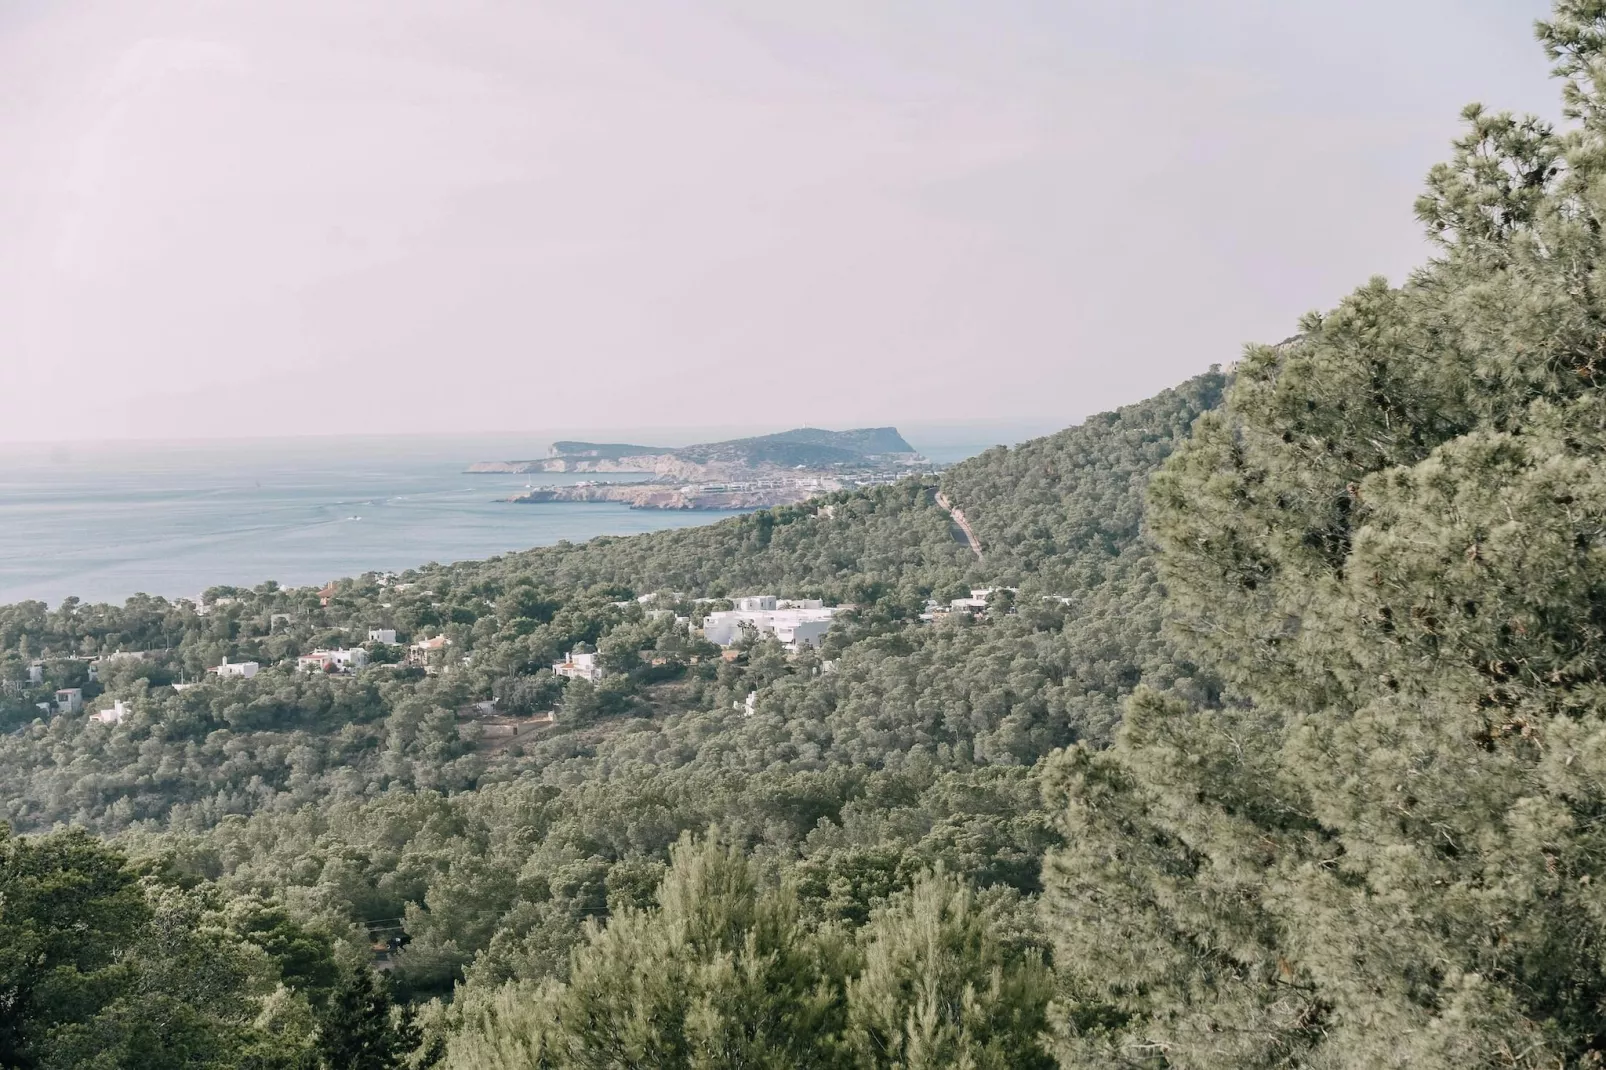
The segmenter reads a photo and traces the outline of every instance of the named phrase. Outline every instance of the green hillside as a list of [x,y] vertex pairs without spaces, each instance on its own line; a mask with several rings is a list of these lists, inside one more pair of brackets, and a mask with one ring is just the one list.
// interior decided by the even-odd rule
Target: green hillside
[[[0,810],[16,831],[0,834],[0,1067],[385,1068],[1038,1068],[1154,1070],[1583,1070],[1606,1061],[1606,664],[1606,313],[1597,279],[1606,260],[1606,6],[1563,0],[1539,34],[1562,80],[1571,127],[1468,108],[1468,131],[1416,204],[1438,255],[1399,287],[1373,279],[1281,344],[1081,426],[920,479],[678,531],[550,548],[301,590],[215,590],[205,605],[11,606],[0,609]],[[751,635],[722,651],[685,626],[734,595],[766,592],[843,608],[819,650]],[[357,675],[292,674],[296,654],[363,639],[375,625],[439,641],[411,660],[383,645]],[[60,687],[81,687],[92,711],[121,701],[121,722],[37,710]],[[576,647],[599,658],[601,680],[561,680],[547,666]],[[262,664],[250,680],[205,676],[225,656]],[[965,514],[983,553],[961,544],[939,496]]]
[[[999,918],[1022,918],[1043,851],[1057,841],[1033,766],[1056,746],[1110,736],[1122,699],[1140,679],[1168,688],[1194,676],[1162,642],[1153,569],[1115,564],[1146,560],[1135,521],[1096,545],[1066,530],[1058,570],[1024,580],[1020,605],[979,622],[921,623],[925,601],[954,597],[994,578],[955,538],[932,486],[913,480],[699,528],[544,548],[495,559],[343,581],[328,592],[220,589],[206,614],[144,598],[121,607],[20,605],[0,610],[5,678],[19,680],[36,657],[48,678],[31,692],[14,689],[0,746],[0,813],[21,832],[69,823],[120,836],[129,849],[214,882],[219,893],[281,902],[350,956],[385,919],[410,938],[390,975],[399,997],[416,1001],[466,988],[462,1007],[503,981],[566,977],[585,921],[648,901],[678,838],[712,829],[797,881],[804,916],[856,925],[937,861],[964,871]],[[1097,490],[1099,501],[1130,498],[1222,385],[1214,374],[1146,403],[1007,453],[1039,457],[1025,471],[1074,455],[1078,467],[1040,474]],[[678,591],[651,606],[697,612],[690,599],[763,591],[857,605],[817,652],[794,657],[761,642],[733,662],[643,610],[634,595]],[[354,678],[297,675],[280,665],[312,646],[352,642],[380,623],[413,638],[437,632],[453,640],[442,673],[371,667]],[[30,701],[59,685],[84,684],[85,665],[66,654],[171,648],[103,670],[89,705],[120,696],[135,713],[115,727],[68,715],[35,721]],[[513,746],[494,749],[460,736],[456,709],[493,696],[515,715],[557,705],[558,724]],[[578,642],[595,645],[612,672],[601,685],[558,688],[545,667]],[[995,453],[949,472],[954,488],[985,484],[1000,503]],[[251,680],[218,681],[203,672],[224,658],[270,665]],[[1044,494],[1040,483],[1020,481],[1023,509]],[[179,678],[210,680],[177,694],[163,684]],[[1075,608],[1024,591],[1075,594]],[[731,709],[756,690],[753,718]],[[1120,639],[1092,622],[1120,618]],[[983,537],[1004,536],[981,510]]]
[[[29,603],[0,610],[6,679],[25,681],[27,660],[40,659],[49,679],[28,694],[15,687],[3,715],[20,730],[0,739],[0,814],[21,830],[71,821],[109,832],[151,820],[205,829],[223,815],[313,801],[330,792],[473,787],[487,764],[456,740],[453,720],[430,712],[516,690],[577,643],[669,643],[668,629],[611,603],[661,589],[694,598],[766,591],[860,606],[833,649],[856,657],[862,642],[910,647],[899,658],[915,658],[938,634],[917,621],[928,597],[950,598],[1004,575],[1035,592],[1077,596],[1077,612],[1043,603],[1044,627],[1060,636],[1102,605],[1105,584],[1131,602],[1116,614],[1149,637],[1123,652],[1129,662],[1112,668],[1108,651],[1089,661],[1086,723],[1107,729],[1116,698],[1156,650],[1159,613],[1147,605],[1155,587],[1136,521],[1142,482],[1199,411],[1218,400],[1222,378],[1210,377],[1059,435],[961,464],[943,478],[964,505],[976,487],[978,532],[1004,543],[993,516],[1024,516],[1056,486],[1087,493],[1095,510],[1121,501],[1129,513],[1099,541],[1085,538],[1071,513],[1043,519],[1066,543],[1045,573],[1000,553],[981,566],[953,538],[947,515],[934,504],[934,487],[915,481],[726,520],[712,526],[544,548],[487,561],[424,568],[383,587],[375,576],[341,581],[326,607],[312,591],[228,590],[206,616],[154,599],[55,610]],[[178,694],[161,685],[178,679],[207,680],[205,669],[225,659],[282,665],[312,647],[353,643],[381,623],[411,637],[444,633],[470,665],[438,678],[375,668],[356,680],[333,680],[274,670],[249,681],[214,681]],[[117,730],[66,717],[36,722],[32,702],[58,686],[87,685],[87,665],[68,656],[169,647],[101,674],[107,696],[128,696],[140,713]],[[654,713],[657,690],[623,686],[608,699],[621,710]],[[1001,457],[1042,479],[994,476]],[[999,490],[1010,480],[1021,489],[1018,509],[1005,508]],[[691,692],[717,690],[718,681],[696,681]],[[1069,722],[1051,732],[1057,742],[1071,738]],[[407,732],[394,733],[396,716],[408,722]]]

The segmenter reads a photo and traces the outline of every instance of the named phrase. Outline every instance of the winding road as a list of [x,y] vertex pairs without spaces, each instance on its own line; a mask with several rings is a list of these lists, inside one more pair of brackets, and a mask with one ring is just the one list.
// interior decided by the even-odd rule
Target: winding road
[[935,498],[937,504],[948,513],[951,519],[964,536],[968,546],[980,561],[983,555],[980,541],[972,530],[961,509],[953,506],[944,493],[939,491]]

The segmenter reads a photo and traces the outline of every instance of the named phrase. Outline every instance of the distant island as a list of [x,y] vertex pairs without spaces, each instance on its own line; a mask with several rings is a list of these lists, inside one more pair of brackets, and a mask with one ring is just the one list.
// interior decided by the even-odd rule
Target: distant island
[[684,479],[734,479],[770,476],[799,469],[824,470],[901,467],[924,464],[925,459],[892,427],[835,431],[801,428],[776,434],[675,448],[627,444],[562,441],[552,444],[545,459],[478,462],[468,468],[469,473],[644,473]]
[[890,482],[930,464],[892,427],[834,431],[803,427],[775,434],[674,448],[618,443],[557,441],[541,459],[476,462],[466,470],[471,474],[582,473],[627,473],[652,475],[652,481],[590,482],[569,486],[540,487],[508,500],[523,503],[570,501],[623,503],[635,508],[731,510],[791,504],[841,489]]

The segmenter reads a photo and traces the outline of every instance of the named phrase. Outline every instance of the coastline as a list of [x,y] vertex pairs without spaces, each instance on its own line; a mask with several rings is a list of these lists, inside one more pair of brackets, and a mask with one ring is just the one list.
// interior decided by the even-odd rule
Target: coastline
[[565,502],[622,504],[636,510],[659,510],[724,512],[749,510],[796,504],[843,488],[839,482],[822,480],[794,481],[759,481],[733,484],[599,483],[534,488],[503,500],[513,504],[543,504]]

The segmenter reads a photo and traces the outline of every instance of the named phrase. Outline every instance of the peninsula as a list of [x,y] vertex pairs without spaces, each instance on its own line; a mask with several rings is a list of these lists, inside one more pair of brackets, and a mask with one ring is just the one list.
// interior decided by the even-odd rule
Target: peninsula
[[834,431],[806,427],[770,435],[673,448],[617,443],[557,441],[541,459],[478,462],[467,469],[470,474],[583,473],[648,474],[654,479],[626,482],[583,482],[575,485],[532,488],[508,501],[531,504],[566,501],[622,503],[635,508],[733,510],[792,504],[826,493],[890,482],[914,472],[929,470],[929,463],[892,427]]
[[612,443],[565,441],[553,443],[544,459],[479,462],[469,467],[468,473],[647,473],[663,477],[699,480],[758,478],[801,469],[810,471],[873,470],[924,465],[926,460],[891,427],[833,431],[806,427],[770,435],[674,448]]

